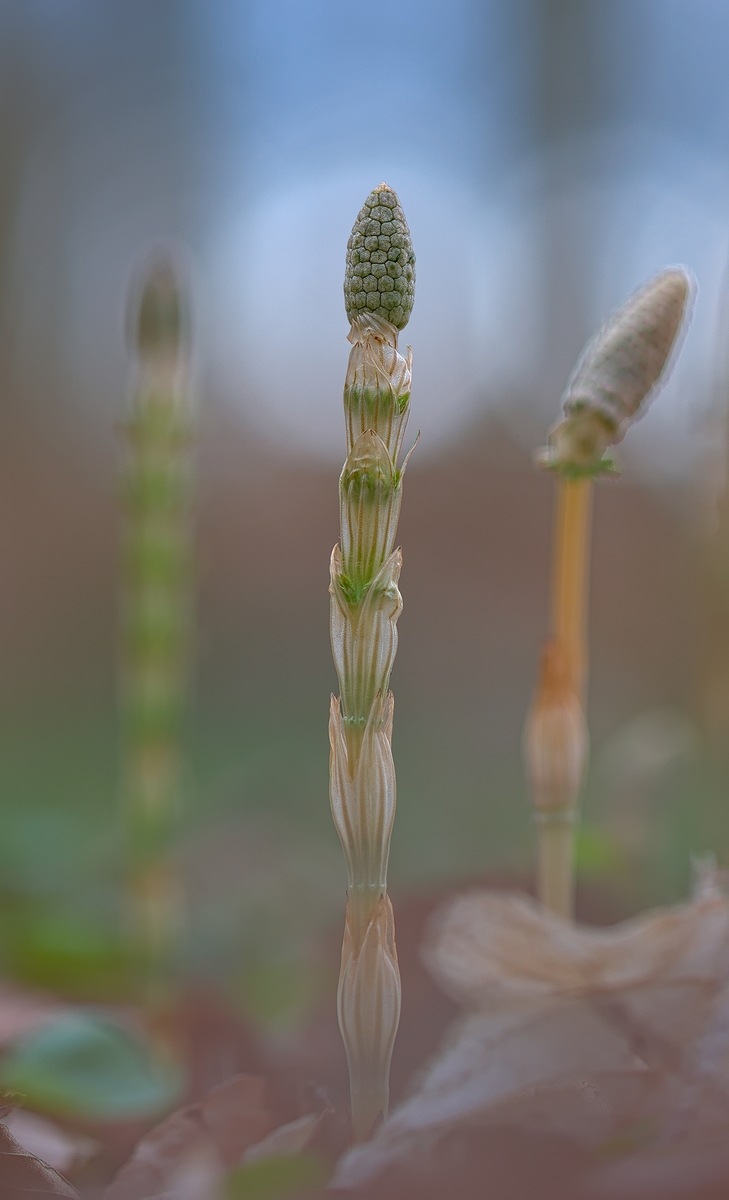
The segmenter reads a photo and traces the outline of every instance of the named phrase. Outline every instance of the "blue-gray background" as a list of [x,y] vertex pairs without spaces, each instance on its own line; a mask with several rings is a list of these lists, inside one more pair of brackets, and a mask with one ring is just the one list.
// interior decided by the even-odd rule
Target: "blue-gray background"
[[694,321],[672,381],[624,447],[622,482],[601,487],[596,513],[590,710],[594,744],[581,853],[583,875],[624,890],[632,905],[682,894],[691,851],[727,854],[729,794],[720,760],[726,717],[706,664],[722,663],[724,595],[711,564],[724,550],[711,539],[724,464],[726,281],[729,221],[729,12],[722,0],[374,0],[5,0],[0,7],[0,722],[1,891],[71,912],[104,911],[104,880],[113,876],[116,795],[116,435],[131,386],[123,323],[128,280],[150,246],[172,240],[187,264],[194,318],[198,426],[198,636],[186,842],[201,962],[251,939],[256,921],[293,950],[338,916],[345,876],[327,809],[326,697],[334,684],[327,635],[327,557],[337,533],[336,479],[343,448],[341,389],[348,349],[340,286],[347,233],[367,192],[384,178],[401,195],[419,260],[416,306],[407,334],[416,361],[411,423],[423,436],[406,478],[402,523],[404,611],[395,677],[399,807],[391,867],[394,890],[505,868],[528,871],[532,841],[518,745],[546,620],[551,483],[535,474],[528,457],[557,413],[560,394],[582,343],[618,301],[664,264],[687,263],[700,284]]

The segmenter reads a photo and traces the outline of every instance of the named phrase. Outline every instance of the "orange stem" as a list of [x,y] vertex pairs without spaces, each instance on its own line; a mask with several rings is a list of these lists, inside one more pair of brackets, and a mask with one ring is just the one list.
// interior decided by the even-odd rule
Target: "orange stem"
[[589,556],[592,501],[594,488],[593,479],[559,479],[556,507],[552,588],[552,629],[554,638],[561,648],[570,683],[583,705],[585,701],[588,656],[587,643],[587,621]]

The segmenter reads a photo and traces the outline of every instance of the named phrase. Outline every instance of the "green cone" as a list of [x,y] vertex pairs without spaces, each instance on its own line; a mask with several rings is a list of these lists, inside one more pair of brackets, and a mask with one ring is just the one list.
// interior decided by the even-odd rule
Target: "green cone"
[[414,301],[415,261],[408,227],[396,193],[383,183],[368,196],[359,214],[348,243],[344,290],[346,311],[350,322],[359,315],[373,313],[388,321],[398,329],[404,328],[409,319]]

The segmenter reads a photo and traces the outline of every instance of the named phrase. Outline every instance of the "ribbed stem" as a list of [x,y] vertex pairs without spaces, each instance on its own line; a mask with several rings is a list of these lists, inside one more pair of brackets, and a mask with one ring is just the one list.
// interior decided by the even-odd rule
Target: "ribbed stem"
[[182,927],[182,893],[173,852],[185,769],[181,732],[188,701],[188,666],[191,629],[191,416],[180,324],[180,298],[172,271],[165,262],[151,272],[140,304],[135,347],[139,356],[138,380],[129,419],[125,426],[127,450],[123,476],[124,529],[122,567],[123,597],[120,679],[122,718],[121,768],[126,887],[125,922],[130,949],[139,970],[141,990],[150,1006],[165,1005],[172,984]]
[[397,464],[407,421],[412,363],[398,351],[397,334],[407,321],[413,301],[414,261],[405,219],[395,194],[384,183],[367,198],[348,244],[345,296],[352,345],[344,391],[347,456],[340,479],[340,542],[331,556],[331,641],[340,690],[330,709],[330,801],[347,864],[348,894],[338,994],[338,1017],[349,1066],[353,1136],[365,1141],[388,1110],[390,1061],[400,1013],[400,984],[391,905],[386,890],[390,839],[395,810],[396,782],[391,748],[393,701],[388,685],[397,648],[396,624],[403,604],[397,587],[402,559],[394,546],[401,501],[403,467]]

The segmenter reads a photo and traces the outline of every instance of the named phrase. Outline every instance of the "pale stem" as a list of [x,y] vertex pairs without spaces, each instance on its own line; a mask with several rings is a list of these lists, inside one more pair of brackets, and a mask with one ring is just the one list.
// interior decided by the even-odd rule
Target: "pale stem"
[[538,831],[537,872],[538,896],[544,907],[570,921],[574,916],[574,856],[575,824],[572,813],[541,813],[537,815]]
[[410,358],[397,351],[398,333],[407,323],[414,295],[414,260],[406,222],[395,193],[384,183],[366,199],[348,242],[345,294],[351,345],[344,396],[348,454],[340,480],[340,542],[332,556],[331,638],[341,697],[331,708],[330,800],[348,865],[348,898],[338,995],[338,1015],[349,1067],[352,1126],[355,1140],[364,1142],[387,1115],[390,1060],[399,1020],[401,995],[392,910],[386,891],[387,858],[395,803],[395,777],[391,751],[392,699],[387,690],[397,646],[396,623],[403,605],[397,586],[401,556],[393,549],[400,507],[402,476],[407,460],[398,468],[399,453],[407,419],[411,374]]
[[389,1099],[389,1085],[381,1080],[379,1072],[373,1072],[374,1078],[365,1085],[359,1084],[351,1090],[351,1103],[352,1137],[355,1144],[370,1141],[379,1124],[387,1118]]

